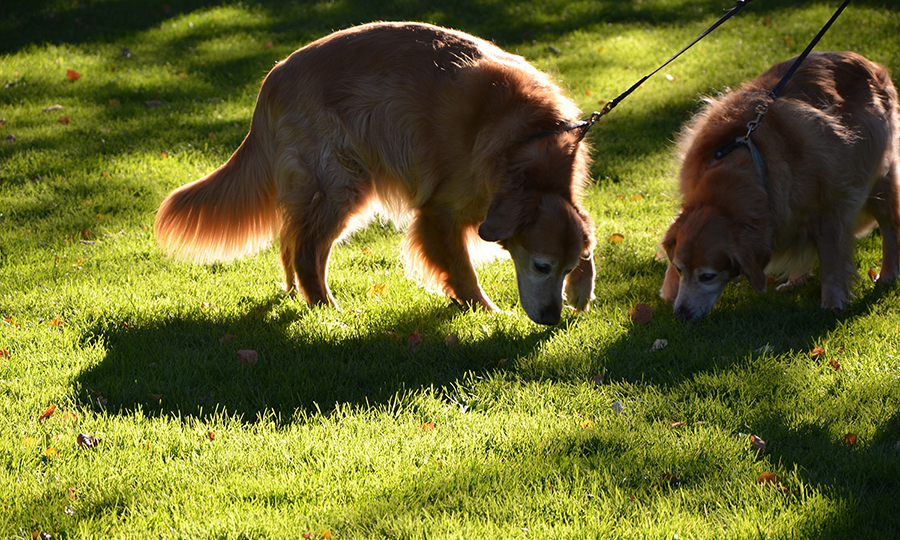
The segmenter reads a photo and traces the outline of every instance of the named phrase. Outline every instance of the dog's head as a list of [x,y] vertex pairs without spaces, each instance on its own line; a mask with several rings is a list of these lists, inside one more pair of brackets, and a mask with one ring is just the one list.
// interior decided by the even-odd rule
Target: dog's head
[[[701,206],[694,208],[685,208],[665,234],[662,244],[669,260],[670,269],[663,287],[663,298],[668,301],[674,300],[673,310],[679,319],[698,319],[710,312],[728,283],[743,273],[757,292],[764,292],[766,287],[765,267],[770,257],[765,245],[761,242],[754,225],[742,224],[732,215],[713,206]],[[677,279],[677,284],[669,281]]]
[[594,242],[592,221],[586,212],[577,205],[574,192],[582,179],[573,179],[580,167],[574,155],[578,140],[569,148],[554,145],[554,141],[543,141],[537,147],[533,159],[514,167],[512,174],[516,180],[493,195],[485,218],[477,231],[483,240],[497,242],[510,253],[515,265],[520,301],[524,310],[534,322],[547,325],[557,324],[561,317],[564,284],[568,300],[576,310],[586,310],[593,296],[594,272],[592,253]]

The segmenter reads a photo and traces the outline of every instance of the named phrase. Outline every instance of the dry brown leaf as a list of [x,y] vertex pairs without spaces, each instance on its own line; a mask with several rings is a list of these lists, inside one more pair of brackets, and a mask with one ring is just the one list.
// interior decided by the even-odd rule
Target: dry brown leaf
[[756,450],[758,454],[763,454],[766,450],[766,444],[761,438],[754,435],[750,435],[751,446]]
[[40,416],[38,420],[43,421],[52,417],[56,409],[56,405],[52,404],[46,408]]
[[625,238],[623,234],[617,233],[613,233],[608,239],[609,242],[615,244],[624,242]]
[[101,443],[102,439],[89,435],[82,433],[77,436],[77,444],[81,447],[91,449],[95,447]]
[[652,307],[647,304],[639,303],[627,313],[630,315],[634,322],[646,325],[652,320]]
[[757,483],[760,484],[767,484],[780,485],[782,481],[780,477],[773,473],[769,472],[764,472],[758,476]]
[[238,350],[237,355],[241,363],[245,364],[249,366],[255,366],[258,362],[258,353],[254,350]]
[[414,331],[409,335],[408,340],[408,344],[409,348],[412,353],[417,353],[421,347],[423,339],[423,334],[417,331]]

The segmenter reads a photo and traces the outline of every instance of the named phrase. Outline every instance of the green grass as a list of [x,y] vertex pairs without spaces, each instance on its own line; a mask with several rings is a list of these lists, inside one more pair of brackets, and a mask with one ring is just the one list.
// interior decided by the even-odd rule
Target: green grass
[[[585,201],[597,225],[598,298],[589,312],[548,329],[531,324],[518,306],[512,264],[501,260],[479,270],[485,289],[507,313],[464,312],[410,282],[398,260],[400,233],[377,223],[336,249],[329,278],[341,310],[314,309],[282,295],[275,248],[229,265],[195,267],[163,258],[153,243],[154,210],[170,190],[221,165],[245,135],[260,80],[276,60],[331,30],[373,20],[408,19],[453,26],[490,39],[552,73],[586,113],[618,94],[693,38],[733,3],[692,0],[365,1],[357,0],[264,2],[67,0],[41,3],[6,2],[0,24],[0,135],[16,137],[0,143],[0,424],[0,538],[30,538],[38,530],[60,538],[302,538],[520,538],[893,538],[900,529],[900,290],[877,291],[865,274],[881,262],[878,233],[859,242],[855,299],[842,314],[820,311],[817,279],[795,293],[758,295],[740,281],[730,286],[708,319],[681,324],[657,296],[666,264],[656,258],[657,244],[678,208],[674,136],[704,95],[732,86],[801,51],[838,2],[757,1],[633,94],[591,131],[594,182]],[[900,83],[900,10],[886,1],[853,2],[817,48],[854,50],[888,66]],[[655,315],[647,326],[633,324],[627,312],[639,302],[652,305]],[[762,472],[779,474],[785,490],[756,484]],[[104,439],[94,450],[77,446],[80,432]],[[259,364],[246,366],[236,356],[243,349],[258,351]],[[751,433],[767,441],[767,452],[759,456],[748,442]],[[406,340],[415,331],[424,335],[417,353]],[[52,403],[56,413],[42,422],[38,417]],[[655,340],[667,339],[668,347],[651,352]]]

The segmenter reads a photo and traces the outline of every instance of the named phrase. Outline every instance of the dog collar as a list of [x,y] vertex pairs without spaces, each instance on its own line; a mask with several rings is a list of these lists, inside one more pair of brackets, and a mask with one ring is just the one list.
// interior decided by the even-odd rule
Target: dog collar
[[748,135],[738,137],[733,142],[716,152],[715,156],[715,160],[721,160],[739,146],[744,145],[748,147],[763,188],[767,188],[767,183],[764,164],[760,154],[756,146]]

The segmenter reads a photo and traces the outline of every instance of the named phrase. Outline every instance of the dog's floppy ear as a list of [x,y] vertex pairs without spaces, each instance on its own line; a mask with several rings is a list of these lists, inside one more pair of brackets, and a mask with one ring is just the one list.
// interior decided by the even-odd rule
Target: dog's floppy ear
[[767,286],[767,277],[765,273],[765,269],[771,258],[771,251],[761,238],[765,238],[765,227],[755,224],[751,226],[744,225],[738,238],[738,248],[737,263],[741,271],[747,278],[752,287],[759,293],[765,293]]
[[493,195],[485,219],[478,228],[478,233],[481,239],[490,242],[500,242],[509,238],[528,224],[536,215],[540,199],[536,194],[530,195],[518,190],[500,190]]
[[746,261],[741,264],[741,269],[751,285],[758,293],[765,293],[767,286],[767,277],[764,270],[767,263],[761,263],[757,260],[751,260],[750,262]]

